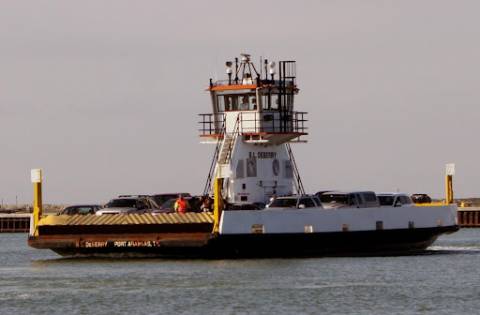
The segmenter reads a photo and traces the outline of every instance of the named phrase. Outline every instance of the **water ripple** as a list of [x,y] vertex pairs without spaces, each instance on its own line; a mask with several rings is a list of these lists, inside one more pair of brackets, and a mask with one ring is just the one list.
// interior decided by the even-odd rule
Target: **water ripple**
[[480,230],[468,229],[441,238],[423,254],[394,257],[336,257],[299,259],[221,260],[129,259],[64,259],[49,251],[34,250],[26,246],[25,238],[17,234],[0,235],[0,314],[245,314],[317,314],[321,313],[356,314],[475,314],[480,308],[480,275],[475,267],[480,264]]

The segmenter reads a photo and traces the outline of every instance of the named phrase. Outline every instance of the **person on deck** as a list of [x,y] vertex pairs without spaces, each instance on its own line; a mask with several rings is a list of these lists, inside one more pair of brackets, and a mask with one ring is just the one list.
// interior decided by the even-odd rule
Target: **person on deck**
[[179,196],[175,203],[174,208],[176,212],[184,214],[188,211],[189,205],[188,201],[181,195],[179,195]]
[[243,96],[242,99],[240,106],[240,110],[247,110],[251,109],[249,107],[249,101],[248,96]]
[[211,212],[213,207],[213,202],[211,198],[207,195],[205,197],[204,195],[201,206],[201,211],[204,212]]

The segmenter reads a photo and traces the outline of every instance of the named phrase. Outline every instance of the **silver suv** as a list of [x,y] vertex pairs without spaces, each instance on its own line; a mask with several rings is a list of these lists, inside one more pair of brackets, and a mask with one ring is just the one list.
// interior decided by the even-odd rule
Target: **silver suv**
[[375,193],[371,191],[356,191],[348,192],[330,191],[328,192],[324,192],[319,195],[319,197],[324,208],[328,209],[343,208],[362,208],[377,207],[380,205],[377,197]]
[[396,207],[407,206],[413,206],[414,204],[412,200],[407,194],[403,193],[377,193],[377,196],[380,203],[380,206],[392,206]]

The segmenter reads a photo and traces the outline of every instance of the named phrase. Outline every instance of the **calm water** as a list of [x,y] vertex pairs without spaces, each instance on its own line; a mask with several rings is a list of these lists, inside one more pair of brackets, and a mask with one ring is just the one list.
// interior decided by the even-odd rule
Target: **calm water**
[[322,313],[365,314],[469,314],[480,313],[480,229],[468,229],[440,238],[426,255],[401,257],[286,259],[238,260],[192,260],[128,259],[122,260],[90,259],[63,259],[48,250],[33,250],[26,245],[26,234],[0,234],[0,314],[254,314],[317,314]]

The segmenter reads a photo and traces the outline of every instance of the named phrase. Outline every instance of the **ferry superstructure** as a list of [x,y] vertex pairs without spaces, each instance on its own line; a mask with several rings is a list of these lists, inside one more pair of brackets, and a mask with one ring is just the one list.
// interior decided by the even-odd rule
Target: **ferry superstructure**
[[291,142],[307,142],[301,138],[307,135],[306,112],[294,111],[294,97],[299,91],[296,82],[296,70],[295,61],[280,61],[277,70],[275,62],[265,61],[264,78],[250,60],[250,55],[243,54],[241,60],[235,59],[235,68],[230,61],[226,61],[228,80],[211,81],[209,88],[212,104],[212,113],[201,114],[201,136],[206,142],[211,141],[217,145],[204,193],[212,192],[211,180],[216,177],[224,179],[222,185],[223,196],[227,202],[239,204],[266,203],[273,195],[290,195],[294,193],[305,194],[290,146]]

